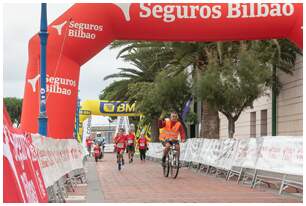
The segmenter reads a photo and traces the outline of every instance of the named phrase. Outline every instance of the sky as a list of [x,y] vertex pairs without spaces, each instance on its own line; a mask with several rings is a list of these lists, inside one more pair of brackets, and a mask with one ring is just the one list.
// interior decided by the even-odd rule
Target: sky
[[[23,4],[17,3],[7,3],[3,5],[3,30],[3,76],[4,80],[3,87],[3,97],[14,97],[23,98],[24,92],[26,70],[28,61],[28,42],[33,35],[39,32],[40,22],[40,3]],[[88,99],[98,99],[100,92],[114,80],[110,80],[104,81],[103,78],[107,75],[117,73],[119,67],[131,67],[130,65],[120,60],[116,59],[117,54],[119,50],[111,50],[106,48],[88,62],[81,67],[79,87],[80,92],[79,95],[82,101]],[[48,24],[52,23],[52,22],[74,4],[47,3],[47,10]]]

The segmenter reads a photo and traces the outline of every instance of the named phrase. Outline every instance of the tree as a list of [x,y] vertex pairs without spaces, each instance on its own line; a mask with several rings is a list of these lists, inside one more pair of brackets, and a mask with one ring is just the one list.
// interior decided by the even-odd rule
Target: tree
[[21,115],[22,109],[22,99],[17,98],[13,97],[5,97],[4,99],[4,103],[6,106],[8,112],[13,123],[14,125],[15,123],[17,127],[19,127]]
[[111,48],[117,48],[124,47],[118,52],[117,58],[121,58],[125,61],[130,63],[134,67],[130,68],[117,68],[121,71],[104,77],[104,80],[116,78],[120,78],[121,80],[112,83],[102,91],[99,97],[100,99],[119,100],[128,100],[127,92],[128,94],[128,85],[141,82],[153,82],[157,74],[166,66],[167,62],[165,59],[166,53],[165,48],[157,47],[152,48],[147,46],[147,42],[141,42],[119,41],[115,41],[111,46]]
[[166,71],[161,71],[157,76],[153,83],[141,83],[133,84],[129,86],[129,96],[137,102],[136,106],[136,110],[142,113],[145,117],[145,121],[151,124],[151,128],[152,130],[151,135],[153,140],[157,141],[159,136],[158,120],[162,113],[168,113],[172,111],[176,111],[180,115],[185,103],[190,96],[190,86],[187,80],[187,75],[183,73],[174,77],[168,78]]
[[115,81],[113,82],[108,86],[100,93],[99,98],[101,100],[113,100],[117,101],[118,100],[125,101],[129,98],[126,96],[128,89],[128,85],[130,82],[130,80],[121,80],[119,81]]
[[[193,85],[196,85],[200,78],[203,73],[205,73],[208,63],[214,59],[215,57],[219,58],[220,48],[220,43],[216,42],[200,43],[202,42],[174,42],[172,43],[166,43],[175,53],[172,61],[169,67],[173,72],[171,73],[174,75],[181,72],[186,70],[187,67],[191,68],[192,79]],[[202,109],[201,120],[201,131],[200,136],[204,138],[219,138],[219,117],[218,110],[210,105],[205,99],[201,102],[197,96],[196,92],[194,92],[194,99],[200,104]]]
[[236,56],[234,51],[229,54],[223,55],[222,61],[221,65],[217,59],[209,63],[206,71],[199,82],[198,89],[200,97],[208,101],[209,104],[217,109],[228,118],[228,134],[229,138],[232,138],[235,132],[235,123],[244,109],[252,105],[253,101],[263,94],[269,86],[269,80],[272,74],[272,71],[270,66],[258,58],[258,52],[252,49],[247,49],[244,43],[241,42],[239,51]]
[[[157,124],[160,113],[161,113],[159,108],[154,106],[154,102],[147,102],[157,95],[154,94],[155,91],[151,91],[150,85],[154,85],[155,78],[163,68],[165,68],[167,61],[165,61],[165,48],[157,47],[152,48],[147,46],[138,48],[136,49],[129,44],[139,44],[141,43],[135,42],[124,42],[114,42],[111,48],[125,47],[119,52],[118,57],[132,64],[135,68],[118,68],[120,72],[108,76],[103,79],[118,78],[123,78],[120,80],[112,83],[111,85],[104,89],[100,97],[101,98],[113,100],[125,100],[131,103],[137,101],[137,105],[141,105],[143,97],[145,96],[149,99],[145,103],[146,107],[140,107],[146,109],[138,110],[139,112],[147,114],[146,118],[151,118],[152,130],[151,134],[156,138],[158,137],[158,133],[159,129]],[[147,42],[142,42],[141,44],[145,44]],[[146,110],[150,107],[150,111]]]

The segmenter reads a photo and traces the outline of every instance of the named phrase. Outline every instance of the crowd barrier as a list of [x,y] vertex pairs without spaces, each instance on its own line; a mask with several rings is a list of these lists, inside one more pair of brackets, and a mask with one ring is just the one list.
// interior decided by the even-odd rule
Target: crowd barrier
[[3,110],[3,181],[3,200],[5,203],[12,202],[18,203],[23,202],[59,202],[59,199],[53,195],[63,194],[68,187],[73,188],[76,183],[86,181],[86,177],[83,163],[84,151],[81,145],[75,140],[70,139],[64,140],[55,139],[41,136],[36,134],[32,134],[26,133],[19,129],[13,128],[8,114],[5,108]]
[[40,167],[42,171],[43,176],[46,187],[48,187],[52,185],[64,175],[72,171],[83,167],[83,149],[81,145],[74,139],[62,139],[60,140],[52,138],[47,137],[43,137],[37,134],[32,134],[32,144],[38,149]]
[[[259,183],[265,182],[265,178],[278,179],[281,184],[280,189],[280,194],[286,185],[294,185],[297,187],[302,188],[303,170],[303,142],[302,137],[280,136],[268,136],[264,137],[239,139],[222,139],[224,140],[214,139],[196,138],[188,139],[185,143],[181,143],[181,152],[180,159],[183,165],[196,165],[197,169],[206,168],[207,174],[211,168],[217,173],[214,174],[218,175],[218,171],[225,171],[225,176],[227,180],[234,175],[238,175],[238,183],[242,177],[244,183],[249,177],[251,180],[251,186],[254,187]],[[161,143],[150,143],[147,155],[150,158],[157,159],[161,159],[163,148]]]

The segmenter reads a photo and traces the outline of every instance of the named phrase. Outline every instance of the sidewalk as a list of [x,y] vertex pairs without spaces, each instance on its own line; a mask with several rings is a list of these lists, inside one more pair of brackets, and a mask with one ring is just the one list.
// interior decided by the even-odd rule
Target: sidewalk
[[87,183],[83,184],[78,184],[74,192],[68,192],[68,197],[66,200],[67,203],[91,203],[104,202],[104,198],[103,193],[100,186],[100,182],[97,175],[96,164],[97,164],[94,160],[93,158],[89,158],[87,162],[86,160],[85,166],[85,170],[87,178]]

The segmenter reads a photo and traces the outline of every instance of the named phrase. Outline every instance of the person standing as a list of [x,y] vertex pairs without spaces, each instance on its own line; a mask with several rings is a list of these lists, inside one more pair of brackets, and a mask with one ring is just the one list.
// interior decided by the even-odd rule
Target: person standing
[[141,133],[141,135],[139,139],[138,140],[138,147],[140,154],[140,158],[142,162],[145,162],[146,154],[147,149],[148,151],[148,142],[144,134],[145,133]]

